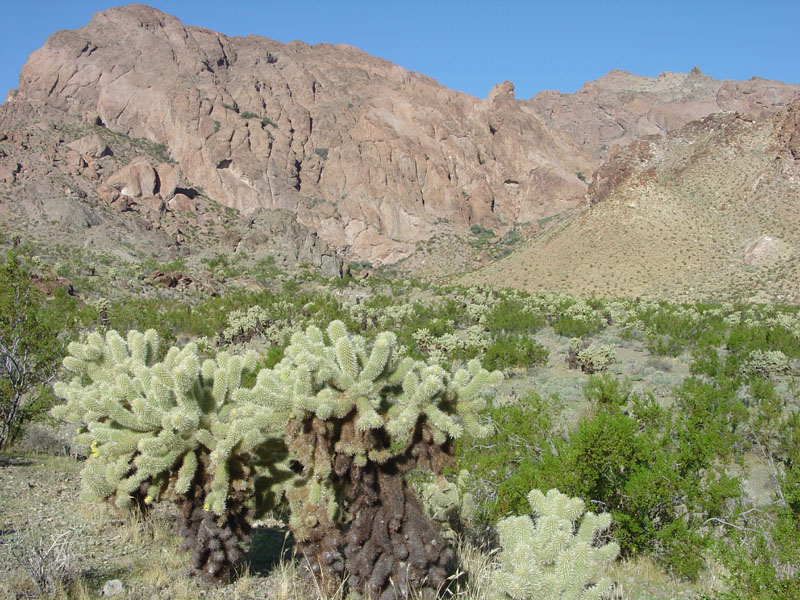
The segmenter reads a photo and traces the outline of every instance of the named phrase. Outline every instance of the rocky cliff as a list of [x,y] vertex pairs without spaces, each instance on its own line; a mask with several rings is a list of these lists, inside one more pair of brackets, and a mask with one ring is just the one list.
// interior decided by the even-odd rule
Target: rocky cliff
[[716,113],[664,135],[647,136],[614,153],[594,175],[590,191],[591,206],[540,236],[526,247],[468,278],[493,284],[606,295],[666,297],[694,301],[700,298],[728,298],[761,301],[800,302],[800,267],[797,259],[800,239],[800,99],[784,109],[758,119],[739,113]]
[[554,91],[541,92],[523,104],[546,122],[550,127],[567,135],[587,153],[598,160],[604,160],[610,152],[646,135],[662,135],[679,129],[688,123],[718,112],[738,112],[746,116],[757,119],[786,106],[800,95],[800,86],[754,77],[747,81],[717,80],[702,73],[696,66],[690,73],[662,73],[656,78],[642,77],[616,69],[600,79],[586,83],[576,94],[564,94]]
[[188,181],[203,188],[212,199],[245,213],[261,208],[284,208],[297,214],[298,221],[318,232],[322,238],[362,259],[382,261],[398,260],[445,222],[460,231],[474,224],[498,230],[505,223],[533,220],[575,205],[583,198],[587,186],[575,176],[577,171],[591,171],[592,160],[567,137],[546,127],[540,119],[514,100],[513,85],[503,82],[484,100],[449,90],[430,79],[346,46],[283,44],[260,37],[233,38],[202,28],[184,26],[175,18],[146,6],[132,5],[97,13],[85,28],[55,33],[29,60],[21,72],[19,92],[3,107],[0,126],[54,109],[129,136],[162,144]]
[[[484,100],[446,89],[433,80],[347,46],[283,44],[256,35],[238,38],[183,24],[172,16],[140,4],[99,11],[84,28],[54,33],[29,59],[20,75],[20,86],[0,108],[0,127],[8,142],[0,159],[0,192],[14,201],[40,202],[40,196],[63,200],[76,193],[81,208],[61,211],[72,220],[98,206],[113,212],[123,228],[143,229],[124,220],[132,212],[143,218],[148,231],[187,252],[193,236],[188,233],[206,211],[197,204],[207,201],[232,209],[245,218],[241,227],[226,220],[227,229],[260,227],[263,221],[250,216],[260,211],[274,211],[319,237],[278,252],[289,262],[305,250],[318,251],[313,262],[336,270],[328,257],[338,254],[375,263],[391,263],[408,255],[437,232],[461,241],[470,230],[503,234],[519,224],[530,223],[584,205],[590,177],[606,158],[641,136],[670,133],[693,120],[722,110],[760,118],[800,95],[800,87],[757,79],[745,82],[716,81],[698,71],[645,78],[618,71],[585,85],[577,94],[542,93],[527,101],[516,100],[511,82],[499,83]],[[288,224],[279,230],[288,236],[296,226]]]

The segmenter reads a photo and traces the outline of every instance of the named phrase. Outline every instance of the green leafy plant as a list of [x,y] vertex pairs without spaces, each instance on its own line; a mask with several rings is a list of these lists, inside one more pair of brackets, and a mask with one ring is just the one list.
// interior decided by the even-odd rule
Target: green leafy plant
[[34,392],[53,376],[61,356],[61,342],[58,337],[61,328],[46,304],[43,295],[32,285],[32,274],[17,252],[9,251],[0,267],[0,450],[15,439],[24,423],[34,417],[37,411],[33,398]]

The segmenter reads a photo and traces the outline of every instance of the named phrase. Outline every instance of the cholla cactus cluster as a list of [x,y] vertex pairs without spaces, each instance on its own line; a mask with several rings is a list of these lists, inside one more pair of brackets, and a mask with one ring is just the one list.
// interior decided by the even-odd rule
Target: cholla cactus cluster
[[[225,577],[242,554],[238,544],[248,529],[248,516],[271,506],[285,490],[291,511],[291,526],[311,572],[327,587],[336,588],[346,562],[353,586],[380,595],[390,586],[406,595],[412,586],[439,586],[445,579],[450,552],[403,477],[414,467],[440,473],[452,457],[451,441],[467,431],[480,436],[485,432],[477,413],[486,405],[485,389],[498,382],[501,374],[486,372],[476,360],[453,375],[434,365],[404,357],[392,332],[379,333],[370,348],[364,337],[349,335],[341,322],[333,321],[325,334],[315,326],[294,334],[282,361],[273,368],[260,370],[253,389],[242,388],[242,377],[256,368],[256,354],[241,356],[220,352],[212,359],[201,359],[195,344],[169,349],[160,361],[160,341],[153,329],[143,334],[133,331],[124,339],[116,332],[90,334],[85,344],[72,343],[63,365],[75,377],[55,388],[68,402],[53,411],[57,417],[85,425],[78,438],[93,449],[83,473],[84,495],[95,500],[111,500],[122,509],[136,502],[147,504],[169,495],[179,506],[180,530],[193,554],[194,569],[215,578]],[[294,479],[288,468],[287,453],[301,474]]]
[[451,442],[466,430],[480,436],[486,433],[477,413],[486,405],[485,389],[499,382],[501,375],[483,370],[476,360],[452,375],[438,366],[401,356],[394,333],[379,333],[370,350],[364,337],[349,335],[341,322],[333,321],[327,329],[327,337],[315,326],[293,336],[284,358],[275,368],[261,371],[253,389],[239,391],[236,398],[262,404],[287,417],[286,441],[292,456],[302,468],[301,483],[286,491],[292,514],[290,522],[307,569],[327,587],[335,587],[346,565],[353,586],[379,596],[391,589],[406,594],[411,586],[435,588],[444,582],[452,552],[446,549],[435,524],[426,517],[413,491],[406,484],[404,475],[414,467],[438,473],[449,463],[452,452]]
[[789,359],[782,351],[770,351],[754,350],[749,355],[742,368],[744,375],[755,375],[767,377],[785,374],[791,371],[792,367]]
[[546,495],[538,490],[532,490],[528,496],[529,504],[536,517],[535,521],[528,516],[509,517],[498,522],[498,530],[502,551],[499,556],[499,568],[493,575],[494,600],[590,600],[610,597],[613,586],[610,580],[601,576],[603,569],[619,554],[619,547],[615,542],[597,546],[596,537],[611,525],[610,514],[586,513],[576,531],[576,523],[584,511],[584,502],[578,498],[570,498],[553,488]]
[[[166,493],[177,499],[186,522],[181,525],[188,545],[195,553],[195,568],[215,577],[227,572],[240,556],[238,543],[247,528],[243,513],[263,461],[264,448],[274,441],[276,424],[262,407],[231,402],[233,392],[241,386],[242,376],[256,368],[257,356],[253,353],[241,357],[220,351],[214,359],[200,360],[195,344],[169,349],[163,359],[158,361],[160,343],[156,331],[150,330],[143,334],[132,330],[124,340],[116,331],[91,334],[85,344],[71,343],[64,367],[75,376],[69,383],[57,383],[54,390],[68,402],[52,411],[57,418],[86,425],[77,438],[91,447],[91,454],[82,475],[85,498],[96,500],[110,499],[122,509],[136,502],[150,504]],[[208,527],[200,527],[204,519],[220,530],[209,538]],[[269,459],[277,464],[277,455]]]
[[226,328],[222,331],[219,337],[222,344],[236,344],[245,343],[258,336],[262,338],[268,343],[276,345],[284,345],[294,330],[289,319],[285,318],[276,318],[275,314],[290,313],[291,307],[285,302],[280,302],[269,311],[260,306],[254,306],[244,310],[234,310],[228,315]]

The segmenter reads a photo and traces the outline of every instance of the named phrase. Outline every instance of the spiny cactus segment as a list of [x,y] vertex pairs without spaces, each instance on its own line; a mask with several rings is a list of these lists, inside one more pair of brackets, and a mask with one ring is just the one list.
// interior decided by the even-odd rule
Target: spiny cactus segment
[[593,600],[610,597],[613,585],[610,580],[601,576],[603,569],[618,555],[619,547],[616,543],[598,545],[595,538],[611,525],[611,516],[606,513],[597,515],[591,512],[585,514],[577,530],[574,526],[584,511],[584,502],[578,498],[571,498],[552,488],[546,495],[538,490],[532,490],[527,497],[533,513],[537,516],[535,521],[528,516],[509,517],[500,521],[497,526],[502,550],[499,556],[500,567],[493,575],[494,600],[532,600],[536,599],[563,600]]
[[413,491],[407,485],[403,476],[414,467],[438,473],[451,461],[452,441],[466,430],[478,436],[487,433],[477,416],[486,403],[485,390],[498,383],[502,374],[485,371],[476,360],[451,375],[440,367],[400,356],[394,333],[379,333],[370,349],[363,337],[348,334],[342,322],[333,321],[325,334],[315,326],[294,335],[283,360],[272,369],[260,371],[254,388],[237,392],[236,398],[268,406],[287,417],[286,443],[301,470],[300,483],[287,491],[291,509],[291,526],[298,542],[296,548],[306,568],[326,586],[335,587],[346,565],[352,585],[377,597],[406,596],[410,587],[436,587],[444,583],[452,551],[446,548],[435,523],[427,517]]
[[[274,443],[276,424],[262,406],[231,402],[235,391],[240,388],[243,376],[255,368],[258,357],[253,353],[241,356],[220,352],[212,359],[201,360],[194,344],[168,350],[162,360],[158,360],[160,344],[156,331],[150,330],[143,334],[132,330],[124,340],[116,331],[89,335],[86,343],[71,343],[63,366],[75,376],[69,383],[57,383],[54,390],[68,402],[52,410],[55,417],[85,425],[78,438],[92,449],[82,475],[83,497],[92,500],[111,500],[122,509],[137,501],[148,505],[167,493],[175,499],[183,517],[180,527],[193,554],[195,569],[213,577],[225,577],[242,554],[237,545],[247,530],[245,503],[251,499],[256,479],[265,476],[281,479],[275,471],[280,456],[263,457],[265,446]],[[211,534],[208,527],[198,527],[201,522],[216,523]]]

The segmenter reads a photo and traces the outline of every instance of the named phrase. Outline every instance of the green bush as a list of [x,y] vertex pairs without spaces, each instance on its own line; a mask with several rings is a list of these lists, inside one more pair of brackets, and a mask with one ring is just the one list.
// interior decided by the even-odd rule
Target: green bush
[[33,286],[32,273],[18,252],[10,250],[0,265],[0,450],[15,440],[24,423],[36,417],[48,407],[30,397],[45,398],[43,385],[54,375],[61,357],[63,341],[58,338],[64,327],[64,315],[58,312],[59,304],[63,309],[63,303],[55,302],[49,305],[42,294]]
[[528,337],[505,334],[495,339],[487,348],[483,360],[484,367],[490,370],[503,370],[513,368],[528,368],[538,365],[546,364],[549,354],[548,350],[533,339]]

